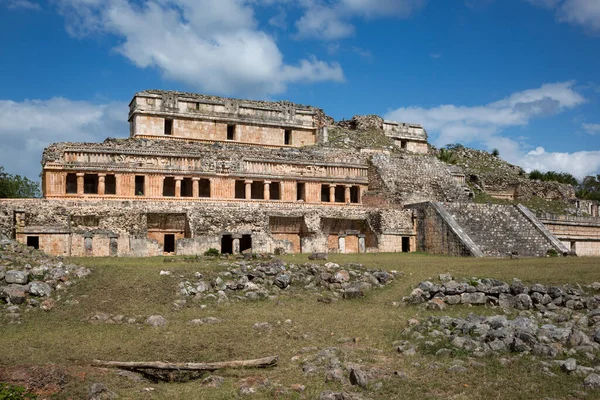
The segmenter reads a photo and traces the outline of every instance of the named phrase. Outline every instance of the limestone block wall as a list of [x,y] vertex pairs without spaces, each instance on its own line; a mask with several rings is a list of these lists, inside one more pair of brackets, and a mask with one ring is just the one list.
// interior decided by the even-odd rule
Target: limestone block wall
[[456,182],[446,165],[433,156],[408,154],[394,155],[380,153],[372,156],[369,167],[369,190],[384,192],[396,203],[404,204],[417,203],[427,201],[467,201],[469,196],[465,188]]
[[600,218],[596,217],[563,216],[545,215],[540,215],[539,218],[544,224],[566,247],[579,256],[600,256]]
[[414,211],[416,219],[416,248],[420,251],[437,254],[456,256],[482,256],[481,251],[479,249],[439,204],[430,202],[425,202],[407,206]]
[[[381,210],[356,206],[315,205],[299,203],[282,203],[273,204],[266,201],[247,202],[241,201],[217,201],[200,203],[184,200],[172,201],[92,200],[71,200],[24,199],[20,200],[0,200],[0,237],[15,237],[23,243],[27,243],[27,236],[39,236],[41,249],[56,255],[87,256],[106,256],[110,255],[129,256],[158,255],[163,253],[163,239],[165,234],[176,234],[176,254],[199,254],[212,247],[221,249],[221,239],[225,235],[250,235],[252,243],[252,250],[258,252],[274,251],[278,246],[292,252],[328,251],[328,235],[337,236],[339,252],[340,237],[350,250],[359,248],[358,242],[362,239],[364,249],[369,248],[376,252],[383,233],[379,230],[381,226],[394,227],[395,231],[384,234],[410,235],[412,228],[410,218],[405,218],[406,224],[386,220],[399,215],[381,215]],[[270,220],[274,217],[299,218],[303,226],[288,232],[271,232]],[[185,224],[180,226],[149,224],[149,215],[163,215],[162,221],[169,221],[184,216]],[[388,251],[400,251],[387,246]],[[375,225],[372,221],[382,221]]]

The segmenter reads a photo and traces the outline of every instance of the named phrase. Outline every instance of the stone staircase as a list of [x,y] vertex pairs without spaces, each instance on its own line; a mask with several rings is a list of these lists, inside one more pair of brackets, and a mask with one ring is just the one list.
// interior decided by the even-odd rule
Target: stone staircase
[[462,229],[464,233],[479,249],[484,256],[493,257],[504,257],[514,253],[523,256],[544,256],[549,249],[555,249],[559,254],[568,252],[567,248],[547,230],[527,208],[520,206],[489,204],[461,203],[439,203]]

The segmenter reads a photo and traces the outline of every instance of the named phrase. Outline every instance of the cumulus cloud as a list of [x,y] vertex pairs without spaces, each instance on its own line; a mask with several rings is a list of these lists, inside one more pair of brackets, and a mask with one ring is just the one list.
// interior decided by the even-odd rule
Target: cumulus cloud
[[587,133],[591,135],[593,135],[600,134],[600,124],[595,124],[583,123],[582,126],[583,130]]
[[433,108],[411,107],[402,107],[387,113],[385,118],[406,122],[417,122],[423,124],[427,131],[437,137],[434,141],[434,145],[441,146],[452,143],[478,143],[489,149],[497,148],[505,160],[522,166],[527,169],[558,170],[569,172],[579,177],[595,172],[600,168],[600,151],[589,151],[573,153],[548,153],[542,147],[532,152],[527,152],[528,144],[523,141],[517,141],[499,134],[505,128],[526,125],[533,119],[555,114],[567,109],[573,108],[584,103],[585,99],[573,89],[574,81],[543,84],[537,88],[514,93],[500,100],[485,105],[471,106],[441,105]]
[[66,17],[68,32],[76,36],[83,36],[99,32],[113,34],[122,41],[116,50],[140,68],[154,67],[159,69],[166,78],[183,82],[199,90],[213,93],[264,96],[283,92],[289,83],[301,82],[344,81],[343,71],[339,63],[329,63],[309,56],[293,64],[286,63],[273,37],[259,29],[252,6],[256,2],[249,0],[150,0],[141,4],[128,0],[60,0],[60,12]]
[[579,25],[592,32],[600,32],[600,1],[594,0],[525,0],[530,4],[555,11],[557,20],[563,22]]
[[0,0],[0,5],[8,8],[9,9],[24,9],[38,11],[42,9],[40,5],[36,1],[26,0]]
[[305,9],[303,15],[296,21],[297,37],[302,38],[315,38],[327,40],[335,40],[344,38],[354,34],[355,28],[351,21],[355,18],[373,19],[386,17],[399,18],[408,18],[421,9],[426,5],[427,0],[337,0],[330,2],[319,0],[303,0],[300,5]]
[[95,104],[85,101],[75,101],[62,98],[53,98],[46,100],[26,100],[18,102],[7,100],[0,100],[0,140],[3,144],[0,148],[0,159],[7,172],[25,175],[31,179],[37,180],[41,169],[40,160],[44,148],[53,142],[66,141],[101,141],[108,137],[123,137],[128,135],[127,115],[128,109],[127,104],[122,103]]

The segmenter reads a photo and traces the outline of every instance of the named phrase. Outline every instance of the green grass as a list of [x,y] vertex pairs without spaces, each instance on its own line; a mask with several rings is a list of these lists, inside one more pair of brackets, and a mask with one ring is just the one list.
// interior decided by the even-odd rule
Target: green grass
[[[399,301],[419,282],[445,272],[460,277],[490,277],[510,281],[515,276],[529,283],[540,282],[545,284],[588,283],[600,280],[600,258],[483,259],[442,257],[423,254],[363,254],[359,255],[331,255],[329,262],[360,262],[369,267],[403,271],[406,275],[383,289],[372,291],[363,299],[326,304],[317,302],[315,296],[304,292],[283,293],[276,301],[241,302],[219,305],[209,302],[204,310],[189,298],[185,308],[175,311],[172,306],[177,297],[177,285],[183,276],[191,280],[195,271],[208,275],[224,268],[219,266],[220,260],[163,262],[163,258],[85,258],[69,260],[93,268],[93,274],[64,292],[57,308],[50,312],[35,310],[23,314],[21,325],[0,325],[0,366],[57,364],[78,367],[87,373],[84,379],[73,379],[56,398],[84,398],[91,383],[101,381],[123,398],[200,398],[229,399],[239,397],[238,382],[246,376],[267,376],[273,385],[258,392],[251,398],[316,398],[321,391],[342,389],[339,384],[325,383],[323,374],[304,376],[300,363],[290,360],[305,347],[337,347],[344,350],[347,359],[371,367],[402,371],[407,375],[406,380],[395,378],[384,381],[381,391],[365,393],[366,397],[387,399],[419,397],[426,399],[449,398],[569,398],[573,392],[581,389],[582,378],[559,373],[557,377],[550,379],[543,375],[538,362],[518,357],[508,366],[502,366],[496,358],[481,360],[486,366],[469,367],[469,373],[453,375],[446,371],[453,360],[422,353],[405,358],[394,351],[392,342],[399,340],[409,318],[423,319],[430,315],[465,315],[469,312],[491,313],[490,309],[455,306],[444,312],[431,312],[415,306],[395,307],[391,303]],[[226,383],[218,389],[202,387],[198,381],[183,383],[136,383],[116,375],[114,371],[99,370],[89,367],[91,360],[203,362],[262,357],[270,355],[279,355],[279,366],[268,370],[233,370],[220,372]],[[153,329],[142,324],[93,324],[85,320],[97,312],[135,316],[142,320],[149,315],[161,314],[169,321],[165,329]],[[295,383],[306,384],[306,392],[276,397],[277,385],[288,387]],[[221,324],[192,326],[187,321],[212,315],[224,320]],[[255,322],[270,322],[274,328],[267,333],[251,328]],[[306,255],[282,256],[287,262],[302,263],[307,261]],[[360,338],[357,342],[339,343],[339,338]],[[159,272],[166,269],[172,271],[173,276],[160,276]],[[443,365],[438,370],[429,367],[434,360]],[[140,389],[154,387],[152,392],[141,394]],[[77,300],[78,304],[70,305],[66,300]],[[287,318],[293,321],[291,325],[283,323]],[[352,386],[351,391],[363,391]]]

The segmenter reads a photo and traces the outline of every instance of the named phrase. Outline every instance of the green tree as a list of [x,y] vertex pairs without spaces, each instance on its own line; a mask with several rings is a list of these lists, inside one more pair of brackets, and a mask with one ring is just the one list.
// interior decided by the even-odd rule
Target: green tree
[[588,176],[584,178],[576,194],[578,198],[590,200],[596,200],[600,201],[600,175],[595,176]]
[[496,157],[500,156],[498,155],[500,154],[498,149],[496,148],[494,148],[491,153],[492,156]]
[[41,197],[41,193],[39,183],[32,181],[25,177],[18,175],[13,175],[4,171],[4,167],[0,166],[0,198],[37,198]]

